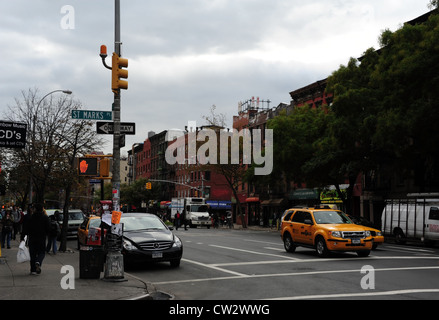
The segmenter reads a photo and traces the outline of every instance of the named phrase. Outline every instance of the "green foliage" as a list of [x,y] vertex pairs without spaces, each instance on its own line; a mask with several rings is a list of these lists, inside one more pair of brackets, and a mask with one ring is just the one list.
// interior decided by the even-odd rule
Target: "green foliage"
[[127,204],[134,205],[138,208],[142,207],[141,206],[142,202],[146,202],[146,203],[150,200],[155,200],[159,198],[159,183],[152,183],[152,189],[147,191],[146,187],[146,183],[149,179],[143,178],[135,180],[131,185],[125,184],[121,185],[121,203]]
[[[372,48],[366,51],[360,61],[351,57],[347,65],[343,65],[328,78],[327,91],[334,94],[333,104],[326,109],[311,109],[307,107],[296,108],[291,115],[283,114],[269,122],[269,128],[274,129],[274,160],[276,173],[281,172],[289,181],[306,182],[313,185],[336,184],[349,178],[352,186],[358,173],[370,170],[381,170],[382,174],[392,171],[405,172],[414,172],[421,190],[427,186],[439,186],[439,160],[439,148],[437,148],[439,115],[439,15],[433,13],[425,23],[414,25],[407,24],[395,32],[386,30],[381,34],[380,42],[384,47],[377,51]],[[383,168],[391,168],[387,172]]]

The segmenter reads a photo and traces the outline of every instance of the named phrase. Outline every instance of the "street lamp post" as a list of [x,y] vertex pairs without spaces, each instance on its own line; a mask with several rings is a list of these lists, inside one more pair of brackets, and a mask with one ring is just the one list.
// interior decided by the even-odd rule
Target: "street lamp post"
[[[40,100],[37,105],[35,113],[33,117],[32,132],[32,139],[34,138],[35,134],[36,115],[38,112],[40,106],[44,99],[50,95],[54,93],[61,92],[65,94],[70,95],[72,94],[72,91],[59,89],[60,90],[55,90],[50,92],[47,94],[42,98]],[[33,194],[32,196],[33,190],[33,183],[32,170],[32,166],[30,166],[30,178],[29,197],[29,205],[31,205],[33,200]],[[32,145],[30,144],[29,148],[32,148]]]

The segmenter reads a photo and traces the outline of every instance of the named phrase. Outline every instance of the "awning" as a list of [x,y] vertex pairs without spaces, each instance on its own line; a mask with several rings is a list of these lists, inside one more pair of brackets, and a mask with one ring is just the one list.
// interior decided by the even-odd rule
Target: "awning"
[[169,207],[171,205],[171,201],[161,201],[160,204],[160,208],[164,209]]
[[289,200],[312,200],[319,199],[319,193],[317,189],[308,189],[304,188],[306,189],[297,189],[290,192],[289,196]]
[[260,201],[259,198],[260,197],[250,197],[246,199],[246,202],[258,202]]
[[219,201],[213,200],[207,200],[206,203],[212,209],[232,210],[231,209],[231,201],[225,201],[217,200]]
[[275,199],[265,200],[261,202],[261,205],[264,206],[280,206],[284,204],[284,200],[283,198],[281,199]]

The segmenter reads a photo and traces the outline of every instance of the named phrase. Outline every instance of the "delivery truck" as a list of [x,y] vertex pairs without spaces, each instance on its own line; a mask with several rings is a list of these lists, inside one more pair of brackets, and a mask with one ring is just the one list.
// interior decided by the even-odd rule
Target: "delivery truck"
[[186,197],[182,198],[172,198],[171,205],[171,214],[173,219],[178,211],[188,222],[191,227],[205,226],[209,229],[212,223],[211,218],[208,211],[208,206],[206,203],[205,198],[193,197]]
[[381,219],[383,235],[394,236],[397,243],[405,243],[408,239],[419,240],[427,244],[432,244],[439,240],[439,197],[435,198],[414,194],[409,198],[403,199],[391,199],[387,200]]

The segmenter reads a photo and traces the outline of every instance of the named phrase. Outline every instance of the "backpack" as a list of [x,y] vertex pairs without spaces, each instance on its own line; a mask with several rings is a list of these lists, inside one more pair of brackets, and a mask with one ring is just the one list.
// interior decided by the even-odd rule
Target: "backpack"
[[60,230],[61,232],[59,225],[56,221],[51,221],[50,226],[50,235],[54,237],[55,236],[59,236],[60,234]]

